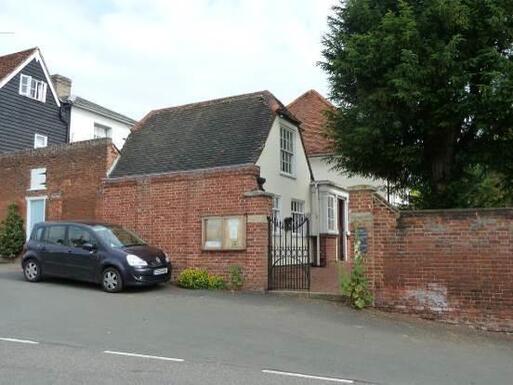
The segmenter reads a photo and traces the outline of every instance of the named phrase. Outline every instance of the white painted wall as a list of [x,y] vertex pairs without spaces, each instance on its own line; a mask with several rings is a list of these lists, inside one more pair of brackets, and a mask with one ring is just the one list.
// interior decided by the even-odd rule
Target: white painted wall
[[386,198],[386,182],[381,180],[375,180],[368,178],[356,176],[352,177],[345,175],[339,171],[332,168],[332,166],[327,163],[323,156],[318,156],[309,158],[315,181],[326,181],[328,180],[344,188],[359,185],[369,185],[378,188],[378,192]]
[[[302,145],[297,126],[281,118],[277,117],[274,121],[264,148],[256,164],[260,167],[260,172],[262,177],[267,178],[263,188],[268,192],[279,195],[281,205],[280,210],[282,219],[291,215],[291,200],[294,199],[305,201],[305,213],[310,214],[310,183],[311,181],[307,158]],[[293,177],[283,175],[280,171],[280,125],[283,125],[294,131],[294,150],[295,158],[294,167],[295,171]]]
[[130,132],[131,126],[117,121],[78,107],[72,106],[71,110],[70,133],[70,142],[74,142],[86,140],[94,139],[94,124],[97,123],[111,128],[112,138],[114,144],[118,149],[122,148]]

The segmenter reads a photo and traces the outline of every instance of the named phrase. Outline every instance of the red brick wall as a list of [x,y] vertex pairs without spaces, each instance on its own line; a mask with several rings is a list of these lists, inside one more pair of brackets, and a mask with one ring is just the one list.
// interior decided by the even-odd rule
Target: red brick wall
[[513,330],[513,209],[488,209],[398,212],[391,208],[378,196],[369,189],[350,192],[350,217],[352,236],[350,250],[354,241],[354,233],[357,227],[365,227],[368,233],[368,253],[365,259],[371,284],[375,294],[375,306],[383,308],[458,323],[463,323],[492,330]]
[[395,252],[387,256],[384,268],[384,280],[385,288],[382,300],[382,306],[402,310],[406,307],[409,312],[415,312],[427,317],[438,318],[453,322],[466,323],[494,330],[513,330],[513,209],[463,210],[408,212],[401,213],[393,240]]
[[[271,213],[272,201],[270,196],[245,194],[257,189],[256,178],[259,174],[259,169],[253,165],[247,167],[203,171],[172,173],[162,175],[109,180],[104,181],[103,194],[104,198],[103,213],[104,220],[123,225],[137,232],[149,242],[161,248],[170,254],[174,269],[173,278],[186,267],[197,267],[206,268],[209,272],[222,275],[227,278],[228,265],[237,264],[242,266],[246,280],[246,290],[263,290],[267,288],[267,245],[268,240],[267,217]],[[246,242],[246,251],[203,251],[201,247],[201,219],[205,216],[221,216],[224,215],[247,215]]]
[[[26,210],[26,197],[37,196],[47,196],[46,209],[46,216],[48,220],[59,219],[92,219],[96,218],[101,200],[99,194],[101,182],[118,153],[107,138],[64,145],[50,146],[46,148],[20,151],[12,153],[0,155],[0,180],[2,184],[0,191],[0,219],[5,216],[7,206],[12,203],[17,203],[25,220]],[[30,171],[34,168],[47,168],[46,190],[28,191],[30,187]]]

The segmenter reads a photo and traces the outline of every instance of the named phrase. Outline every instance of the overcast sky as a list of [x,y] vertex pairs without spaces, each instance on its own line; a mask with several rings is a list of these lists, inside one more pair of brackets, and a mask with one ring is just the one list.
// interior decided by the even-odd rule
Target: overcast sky
[[0,34],[0,55],[36,46],[40,47],[51,73],[58,73],[73,79],[73,93],[138,119],[152,109],[267,89],[286,104],[311,87],[326,95],[327,90],[326,77],[316,63],[320,59],[321,39],[326,30],[326,19],[334,0],[158,0],[30,1],[30,7],[24,0],[0,0],[0,31],[15,34]]

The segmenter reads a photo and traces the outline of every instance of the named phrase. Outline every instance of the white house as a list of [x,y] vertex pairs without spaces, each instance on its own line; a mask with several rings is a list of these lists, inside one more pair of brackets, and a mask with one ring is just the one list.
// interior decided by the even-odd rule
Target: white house
[[64,105],[68,106],[69,110],[69,130],[68,135],[69,142],[74,142],[107,137],[111,138],[114,144],[118,149],[122,148],[136,121],[126,116],[111,110],[78,96],[71,94],[71,80],[63,76],[55,74],[52,79],[58,94]]

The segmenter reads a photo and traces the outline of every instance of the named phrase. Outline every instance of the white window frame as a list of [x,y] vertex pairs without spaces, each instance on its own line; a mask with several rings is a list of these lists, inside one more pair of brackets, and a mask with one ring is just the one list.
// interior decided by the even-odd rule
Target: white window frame
[[293,229],[294,229],[293,233],[297,233],[295,226],[296,223],[299,223],[304,219],[305,215],[305,201],[297,199],[291,199],[291,208],[290,206],[292,220],[293,224]]
[[[40,134],[36,133],[34,136],[34,149],[38,148],[42,148],[47,147],[48,141],[48,137],[45,135]],[[40,145],[38,145],[38,140],[42,140],[41,139],[43,140],[44,144]]]
[[[112,138],[112,127],[99,123],[95,122],[94,125],[93,137],[94,139],[105,138]],[[105,136],[99,135],[97,135],[97,129],[99,130],[103,130],[105,134]]]
[[272,199],[272,214],[273,218],[278,219],[278,220],[281,219],[281,196],[277,195],[274,195]]
[[[295,175],[295,156],[296,158],[295,149],[295,131],[292,129],[281,124],[280,127],[280,173],[284,175],[294,177]],[[286,157],[288,159],[286,162]]]
[[[30,97],[30,93],[31,77],[27,75],[21,74],[20,77],[19,94],[25,96]],[[23,91],[23,87],[25,84],[26,89],[24,90]]]
[[[47,189],[46,184],[47,177],[46,176],[47,169],[45,168],[35,168],[30,170],[30,188],[27,190],[32,191],[45,190]],[[37,178],[39,175],[40,179]]]
[[[326,227],[327,231],[331,233],[336,233],[337,231],[337,227],[336,222],[337,218],[336,211],[336,206],[337,198],[336,196],[332,194],[328,194],[327,196],[326,209],[326,222],[327,220]],[[331,208],[330,205],[330,200],[331,202]],[[330,213],[330,209],[331,211],[331,216]]]
[[[32,78],[30,75],[21,74],[20,77],[19,94],[44,103],[46,102],[47,84],[46,82]],[[25,82],[25,91],[23,88]]]
[[272,199],[272,214],[273,226],[272,228],[273,232],[277,232],[279,224],[281,221],[281,196],[277,195],[274,195]]

